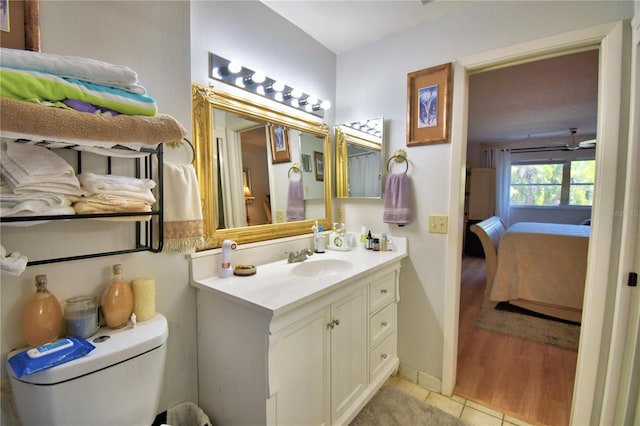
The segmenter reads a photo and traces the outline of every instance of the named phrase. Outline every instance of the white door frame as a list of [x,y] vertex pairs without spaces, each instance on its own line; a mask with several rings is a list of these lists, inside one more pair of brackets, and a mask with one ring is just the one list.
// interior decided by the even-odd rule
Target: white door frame
[[617,260],[610,257],[617,251],[613,247],[613,241],[620,241],[614,237],[614,224],[620,220],[613,214],[615,198],[618,189],[615,170],[617,170],[621,96],[623,22],[614,22],[461,58],[454,65],[453,102],[451,144],[450,200],[449,204],[450,220],[454,221],[448,235],[444,320],[443,368],[442,393],[452,395],[456,380],[460,283],[464,203],[464,192],[466,157],[466,140],[468,121],[468,77],[470,73],[532,60],[559,55],[592,47],[600,47],[598,94],[598,118],[597,122],[598,148],[596,152],[596,179],[592,212],[592,221],[580,342],[580,347],[589,349],[579,350],[575,382],[571,424],[591,424],[591,412],[597,397],[596,384],[601,355],[599,351],[604,324],[606,295]]
[[634,416],[640,415],[638,404],[640,381],[640,289],[627,286],[629,272],[640,272],[640,241],[638,237],[640,230],[640,171],[637,166],[640,162],[640,87],[640,16],[636,15],[632,24],[631,84],[629,106],[629,139],[624,207],[622,211],[622,227],[621,250],[612,333],[605,386],[610,391],[604,394],[600,424],[634,424]]

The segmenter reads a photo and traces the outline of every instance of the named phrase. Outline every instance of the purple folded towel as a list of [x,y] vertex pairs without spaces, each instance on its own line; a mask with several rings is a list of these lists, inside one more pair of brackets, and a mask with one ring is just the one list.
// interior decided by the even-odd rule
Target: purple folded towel
[[388,223],[393,223],[401,226],[411,223],[412,204],[410,182],[406,173],[400,173],[398,174],[389,174],[386,179],[384,201],[384,207],[383,222]]
[[302,180],[300,179],[289,182],[288,195],[287,211],[286,212],[288,220],[305,220],[305,207],[304,202]]

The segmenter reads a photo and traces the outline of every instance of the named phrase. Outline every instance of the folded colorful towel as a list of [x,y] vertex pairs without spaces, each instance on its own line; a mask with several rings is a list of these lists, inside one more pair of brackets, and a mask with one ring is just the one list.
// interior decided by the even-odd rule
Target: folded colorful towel
[[389,174],[386,179],[384,199],[384,203],[383,222],[388,223],[393,223],[402,226],[410,223],[412,218],[412,203],[410,183],[408,176],[403,172],[398,174]]
[[17,70],[1,66],[0,71],[0,92],[2,96],[20,100],[25,100],[33,102],[63,101],[67,99],[74,99],[84,101],[90,104],[110,109],[123,114],[153,116],[157,114],[157,105],[156,100],[147,95],[142,95],[111,87],[76,79],[64,78],[51,74],[22,70]]
[[286,211],[287,219],[292,221],[297,220],[305,220],[305,206],[304,201],[302,179],[297,180],[289,180],[287,208]]
[[174,164],[165,162],[163,166],[164,208],[164,250],[185,253],[193,252],[195,249],[204,247],[205,243],[203,228],[203,220],[200,194],[195,170],[192,164]]
[[33,140],[43,139],[74,143],[91,143],[97,146],[108,147],[118,144],[139,143],[156,145],[162,143],[183,139],[186,135],[186,131],[172,116],[160,114],[153,117],[120,115],[113,116],[89,114],[76,111],[40,105],[33,103],[0,97],[0,131],[4,138],[21,138]]
[[73,56],[49,54],[15,49],[1,48],[2,66],[23,70],[39,71],[66,77],[75,78],[119,88],[141,94],[147,93],[144,87],[138,85],[138,76],[133,70],[125,66],[108,63],[89,58]]

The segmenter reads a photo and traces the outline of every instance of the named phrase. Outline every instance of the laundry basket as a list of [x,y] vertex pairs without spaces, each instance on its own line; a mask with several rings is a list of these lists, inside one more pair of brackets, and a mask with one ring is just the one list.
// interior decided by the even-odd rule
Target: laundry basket
[[174,426],[213,426],[209,418],[205,412],[197,405],[191,402],[187,401],[171,407],[167,410],[167,425]]

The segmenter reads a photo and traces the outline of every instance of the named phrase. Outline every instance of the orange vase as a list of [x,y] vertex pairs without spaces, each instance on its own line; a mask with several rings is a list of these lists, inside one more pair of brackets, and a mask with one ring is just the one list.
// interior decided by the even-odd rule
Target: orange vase
[[56,297],[47,290],[47,275],[37,275],[35,280],[36,282],[36,291],[25,307],[22,318],[22,333],[24,338],[29,346],[39,346],[46,343],[54,341],[62,335],[63,323],[62,309]]
[[123,327],[127,324],[133,310],[133,294],[130,286],[122,277],[122,265],[117,264],[113,266],[113,278],[103,294],[101,301],[101,311],[105,322],[108,327],[114,329]]

